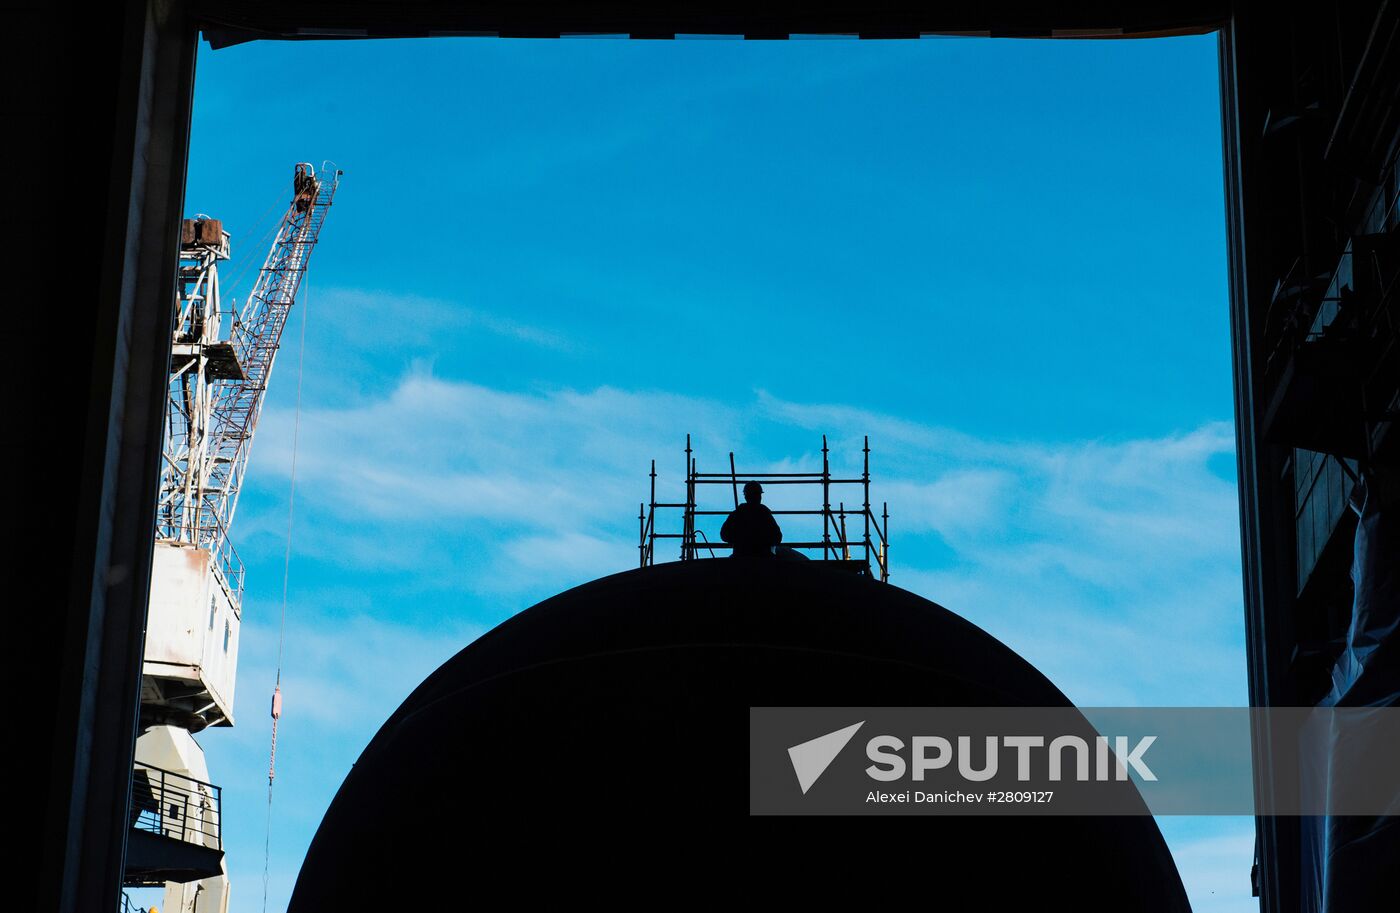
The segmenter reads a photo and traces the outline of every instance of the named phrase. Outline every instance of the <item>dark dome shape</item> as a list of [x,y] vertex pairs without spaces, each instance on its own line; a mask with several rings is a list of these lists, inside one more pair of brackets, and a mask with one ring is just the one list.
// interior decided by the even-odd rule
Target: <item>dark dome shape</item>
[[1184,889],[1152,817],[752,817],[747,814],[749,706],[1070,706],[1065,696],[1028,663],[979,628],[917,595],[825,564],[734,558],[668,564],[609,576],[555,596],[508,620],[454,656],[416,689],[373,738],[339,790],[306,854],[289,910],[295,913],[406,905],[415,909],[461,909],[480,896],[491,906],[550,907],[588,903],[649,908],[747,903],[762,895],[822,909],[844,898],[871,904],[892,891],[919,891],[934,910],[959,893],[982,898],[976,909],[998,910],[1029,901],[1074,909],[1188,910]]

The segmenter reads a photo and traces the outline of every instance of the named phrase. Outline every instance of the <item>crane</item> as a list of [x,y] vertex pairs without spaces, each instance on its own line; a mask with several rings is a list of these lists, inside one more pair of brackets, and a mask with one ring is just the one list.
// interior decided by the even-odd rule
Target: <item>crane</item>
[[223,855],[221,789],[211,782],[203,750],[192,735],[210,726],[232,726],[244,573],[229,534],[280,343],[343,173],[332,165],[296,164],[291,199],[277,224],[270,249],[242,306],[221,301],[218,265],[231,257],[229,235],[219,220],[204,216],[183,220],[179,245],[172,348],[143,664],[140,722],[132,784],[133,819],[123,883],[128,886],[165,886],[165,908],[190,913],[227,913],[229,882]]
[[[220,305],[217,263],[229,259],[228,237],[219,222],[206,218],[186,221],[182,238],[177,309],[157,520],[159,539],[206,548],[232,579],[228,583],[241,592],[241,568],[228,536],[281,336],[336,191],[341,172],[327,165],[317,172],[309,163],[300,163],[294,172],[293,195],[257,279],[241,310],[235,307],[224,313]],[[230,325],[224,336],[225,317]]]

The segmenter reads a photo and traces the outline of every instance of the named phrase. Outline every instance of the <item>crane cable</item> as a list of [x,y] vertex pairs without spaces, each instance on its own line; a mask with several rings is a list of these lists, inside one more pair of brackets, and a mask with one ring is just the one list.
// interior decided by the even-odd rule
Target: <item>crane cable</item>
[[272,820],[273,785],[275,774],[277,727],[281,712],[282,700],[280,686],[283,662],[294,514],[298,444],[301,413],[306,331],[309,314],[309,281],[303,276],[302,319],[293,435],[283,582],[275,684],[271,707],[272,726],[269,764],[263,885],[263,913],[266,913],[270,865],[270,843]]
[[[275,201],[240,241],[240,245],[247,243],[254,233],[264,224],[269,225],[263,233],[254,250],[266,250],[268,243],[280,228],[288,216],[285,212],[269,223],[266,220],[268,215],[278,203]],[[235,299],[240,284],[251,268],[258,261],[252,258],[244,258],[238,268],[227,285],[230,299]]]

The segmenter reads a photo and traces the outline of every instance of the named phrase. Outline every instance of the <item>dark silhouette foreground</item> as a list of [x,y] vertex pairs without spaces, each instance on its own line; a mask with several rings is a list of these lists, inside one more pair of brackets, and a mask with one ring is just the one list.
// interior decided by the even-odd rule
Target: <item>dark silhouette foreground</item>
[[[462,650],[430,676],[386,722],[347,775],[304,860],[289,910],[293,913],[370,909],[408,890],[415,910],[458,909],[503,901],[519,908],[574,908],[600,896],[611,909],[713,909],[751,900],[758,909],[897,908],[890,898],[923,898],[928,909],[1187,911],[1186,897],[1170,855],[1151,815],[1134,816],[749,817],[750,706],[1069,706],[1066,697],[1030,664],[977,627],[915,594],[814,561],[678,561],[616,574],[565,592],[513,617]],[[775,782],[799,789],[792,776]]]
[[762,487],[758,482],[750,481],[744,485],[745,502],[739,505],[725,520],[720,532],[721,540],[733,545],[733,555],[737,557],[773,557],[775,548],[782,542],[782,532],[771,511],[761,503]]

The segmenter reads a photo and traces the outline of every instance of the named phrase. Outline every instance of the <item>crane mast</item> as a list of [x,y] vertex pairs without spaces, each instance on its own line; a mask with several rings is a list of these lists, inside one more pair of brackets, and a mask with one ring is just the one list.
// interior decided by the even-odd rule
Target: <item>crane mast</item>
[[168,403],[168,431],[165,444],[157,522],[159,538],[207,549],[241,595],[241,568],[227,539],[280,340],[338,185],[339,172],[327,166],[317,172],[307,163],[296,165],[292,200],[285,212],[264,263],[242,309],[222,310],[216,264],[229,258],[228,238],[216,220],[198,219],[187,223],[181,247],[180,285]]

